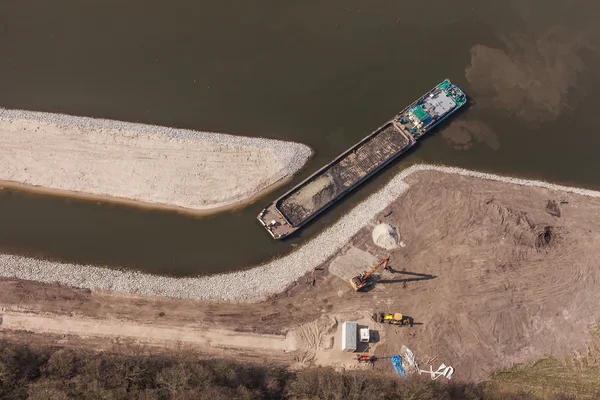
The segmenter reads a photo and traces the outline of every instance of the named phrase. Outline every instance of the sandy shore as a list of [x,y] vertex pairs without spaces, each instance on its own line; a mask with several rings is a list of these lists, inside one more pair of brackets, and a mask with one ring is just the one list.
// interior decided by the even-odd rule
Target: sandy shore
[[154,205],[200,211],[216,210],[246,202],[284,182],[304,166],[313,152],[307,146],[297,143],[187,130],[65,115],[0,109],[0,183],[13,184],[64,194],[72,193],[93,198],[140,202]]
[[138,294],[221,301],[258,300],[282,291],[291,283],[338,252],[356,233],[409,188],[405,178],[415,174],[418,183],[419,174],[434,171],[488,180],[499,181],[513,185],[545,188],[550,190],[567,192],[589,197],[600,197],[600,192],[556,185],[544,182],[505,177],[461,169],[430,165],[417,165],[403,171],[396,176],[383,188],[358,205],[332,226],[289,255],[249,270],[205,277],[189,278],[175,278],[150,275],[138,272],[113,270],[96,267],[51,262],[10,255],[0,255],[0,276],[32,280],[49,283],[58,283],[84,288],[109,290]]

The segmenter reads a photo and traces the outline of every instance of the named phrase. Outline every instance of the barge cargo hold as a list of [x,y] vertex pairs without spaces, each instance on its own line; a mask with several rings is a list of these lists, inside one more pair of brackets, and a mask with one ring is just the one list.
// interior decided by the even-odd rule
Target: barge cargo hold
[[257,218],[274,239],[282,239],[296,231],[398,157],[415,144],[418,139],[430,131],[467,103],[467,98],[463,91],[448,80],[442,82],[372,133],[266,207]]

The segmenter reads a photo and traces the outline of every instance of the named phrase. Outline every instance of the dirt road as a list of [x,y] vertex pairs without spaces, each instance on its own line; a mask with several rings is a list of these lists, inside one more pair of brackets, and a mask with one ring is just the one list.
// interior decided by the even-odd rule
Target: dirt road
[[[594,250],[600,239],[600,199],[537,188],[517,187],[509,184],[435,172],[425,172],[409,177],[411,187],[394,205],[368,223],[339,254],[322,265],[324,270],[315,272],[315,286],[310,276],[303,277],[290,289],[262,303],[217,303],[104,293],[8,279],[0,279],[0,304],[5,315],[25,313],[51,318],[68,317],[97,320],[99,324],[139,324],[172,329],[188,328],[216,331],[236,329],[256,335],[277,335],[275,349],[260,349],[260,355],[281,362],[281,348],[290,336],[296,339],[294,361],[350,366],[352,359],[335,359],[339,354],[338,328],[342,320],[367,320],[369,314],[377,311],[402,312],[413,317],[418,324],[411,328],[372,324],[375,341],[370,350],[379,357],[388,357],[398,353],[403,345],[408,346],[422,363],[431,357],[455,368],[454,380],[482,380],[496,370],[549,357],[581,363],[596,363],[599,359],[600,339],[589,332],[600,324],[600,255]],[[369,260],[391,255],[391,270],[377,273],[375,286],[366,293],[354,293],[347,281],[329,272],[329,266],[347,254],[368,254],[372,257],[357,257],[351,268],[367,269]],[[403,246],[392,250],[379,249],[372,241],[371,230],[378,222],[385,222],[396,228]],[[392,370],[389,361],[384,358],[374,366],[383,372]],[[0,325],[5,335],[17,329]],[[234,354],[230,349],[220,347],[221,355]],[[255,346],[248,346],[247,353],[259,354]],[[331,271],[343,275],[338,263]],[[197,348],[209,347],[199,340]]]
[[158,345],[170,342],[177,342],[192,344],[204,348],[248,348],[257,350],[290,351],[296,350],[296,344],[292,337],[287,337],[279,335],[262,335],[247,333],[236,333],[226,330],[204,329],[195,329],[187,327],[169,327],[135,323],[113,320],[102,320],[86,318],[75,318],[62,315],[44,316],[33,314],[11,312],[2,314],[1,328],[9,330],[20,330],[39,333],[76,335],[86,337],[131,338],[140,343]]

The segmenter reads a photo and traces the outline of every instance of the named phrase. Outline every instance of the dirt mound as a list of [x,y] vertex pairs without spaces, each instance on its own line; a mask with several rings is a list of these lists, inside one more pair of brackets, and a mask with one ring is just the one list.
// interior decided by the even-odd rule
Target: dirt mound
[[398,236],[395,228],[390,225],[385,223],[381,223],[374,228],[372,234],[373,242],[378,246],[385,249],[395,249],[398,245]]
[[531,216],[527,212],[513,210],[511,208],[496,204],[492,204],[492,208],[499,214],[503,238],[513,238],[515,246],[524,246],[532,248],[539,248],[553,245],[558,237],[558,232],[561,230],[545,223],[546,222],[539,223]]

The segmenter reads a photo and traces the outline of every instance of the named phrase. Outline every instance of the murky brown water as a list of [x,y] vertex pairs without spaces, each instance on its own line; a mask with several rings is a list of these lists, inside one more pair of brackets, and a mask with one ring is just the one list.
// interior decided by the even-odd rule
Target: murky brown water
[[433,0],[427,3],[362,0],[288,3],[271,1],[258,4],[245,1],[179,1],[174,4],[146,0],[87,2],[68,0],[49,2],[26,0],[0,3],[0,106],[30,109],[293,140],[311,145],[318,154],[292,185],[346,149],[446,76],[465,89],[475,103],[441,132],[436,132],[409,154],[302,231],[300,236],[282,243],[271,240],[254,219],[262,207],[287,188],[239,211],[206,218],[192,218],[170,213],[0,190],[0,250],[28,253],[74,261],[141,268],[151,272],[184,275],[230,270],[250,265],[288,251],[329,224],[387,180],[404,165],[419,161],[440,163],[554,181],[600,189],[598,148],[600,144],[600,78],[593,72],[600,67],[598,32],[595,26],[600,7],[595,1],[519,0],[496,2]]

